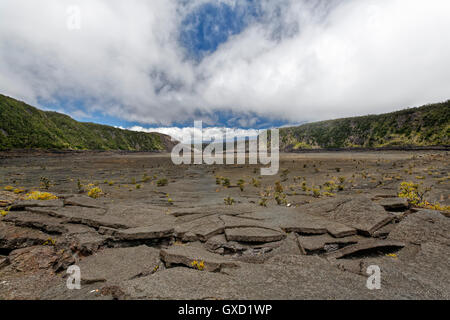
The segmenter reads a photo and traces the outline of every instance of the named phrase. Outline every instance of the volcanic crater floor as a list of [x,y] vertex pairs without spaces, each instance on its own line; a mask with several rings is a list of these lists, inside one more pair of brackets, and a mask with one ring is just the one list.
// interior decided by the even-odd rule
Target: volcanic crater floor
[[[274,176],[260,176],[260,165],[173,165],[169,154],[96,152],[86,153],[43,153],[23,154],[1,153],[0,160],[0,299],[450,299],[450,223],[448,211],[416,207],[399,195],[402,181],[418,184],[429,204],[439,203],[443,209],[450,204],[449,153],[444,151],[380,151],[376,152],[324,152],[280,155],[280,172]],[[368,268],[375,265],[381,269],[381,289],[368,290]],[[81,289],[69,290],[67,269],[72,265],[78,266],[81,274]],[[31,191],[47,192],[57,196],[52,200],[26,200]],[[89,191],[95,188],[100,190],[98,198],[89,197]]]

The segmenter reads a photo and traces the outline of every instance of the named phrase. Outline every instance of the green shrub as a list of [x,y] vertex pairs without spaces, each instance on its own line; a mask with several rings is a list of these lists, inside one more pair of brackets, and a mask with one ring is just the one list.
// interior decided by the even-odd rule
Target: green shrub
[[166,178],[162,178],[162,179],[157,180],[157,186],[160,187],[167,186],[168,184],[168,180]]

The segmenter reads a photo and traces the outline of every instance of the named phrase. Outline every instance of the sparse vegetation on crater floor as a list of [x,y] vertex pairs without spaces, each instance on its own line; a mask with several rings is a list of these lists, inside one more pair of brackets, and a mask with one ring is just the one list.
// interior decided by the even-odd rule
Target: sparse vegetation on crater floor
[[[193,298],[222,298],[245,297],[251,299],[327,297],[331,296],[345,299],[374,297],[364,286],[367,277],[362,277],[360,271],[375,260],[382,262],[384,270],[392,270],[402,278],[383,278],[382,298],[401,298],[406,291],[414,298],[444,298],[449,293],[444,281],[449,277],[445,262],[448,225],[449,185],[449,153],[444,151],[392,152],[336,152],[301,154],[281,154],[279,175],[259,176],[252,166],[174,166],[167,155],[139,154],[50,155],[9,157],[2,154],[0,172],[0,278],[10,284],[0,289],[0,299],[10,299],[20,292],[22,298],[69,298],[75,295],[82,298]],[[68,292],[60,276],[72,263],[80,266],[84,279],[106,279],[91,284],[96,291]],[[51,183],[48,191],[40,188],[43,164],[45,164],[45,176]],[[39,280],[39,288],[26,290],[30,277]],[[100,188],[101,199],[88,198]],[[34,191],[33,199],[47,199],[55,201],[25,200]],[[189,290],[202,283],[202,292]],[[302,279],[301,285],[289,280]],[[262,282],[266,290],[257,290]],[[61,161],[68,165],[61,171]],[[114,291],[108,283],[116,283]]]

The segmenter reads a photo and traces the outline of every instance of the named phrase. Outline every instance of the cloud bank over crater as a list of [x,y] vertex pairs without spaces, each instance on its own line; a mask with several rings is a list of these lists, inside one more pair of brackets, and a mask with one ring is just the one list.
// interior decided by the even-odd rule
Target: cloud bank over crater
[[[384,112],[448,99],[450,84],[450,2],[446,0],[423,1],[419,0],[263,0],[259,1],[217,0],[154,0],[150,1],[134,0],[1,0],[0,5],[0,88],[3,93],[39,106],[62,105],[67,112],[98,113],[146,126],[168,126],[195,120],[204,120],[213,126],[223,126],[232,118],[251,127],[258,125],[257,117],[291,123]],[[72,4],[80,8],[81,30],[67,29],[68,9]],[[231,115],[225,119],[216,116],[221,111]]]
[[190,127],[182,127],[184,128],[172,127],[146,128],[139,126],[132,126],[129,130],[149,133],[154,132],[165,134],[170,136],[176,140],[186,143],[193,143],[191,142],[199,143],[194,139],[197,137],[202,137],[201,141],[205,142],[214,141],[218,142],[221,141],[234,141],[234,138],[241,139],[255,139],[261,131],[253,129],[227,128],[215,127],[200,128]]

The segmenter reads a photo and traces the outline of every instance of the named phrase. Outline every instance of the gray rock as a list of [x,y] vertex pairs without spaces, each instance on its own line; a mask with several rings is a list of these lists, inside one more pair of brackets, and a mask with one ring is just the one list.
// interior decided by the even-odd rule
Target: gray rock
[[40,208],[27,208],[27,211],[38,214],[65,219],[67,222],[79,224],[83,224],[94,228],[98,228],[102,226],[113,228],[128,228],[129,226],[125,220],[119,219],[113,216],[107,216],[105,213],[105,209],[81,207],[73,206],[68,206],[63,208],[50,208],[46,207]]
[[374,232],[372,236],[376,238],[381,238],[385,239],[396,227],[398,225],[394,223],[390,223],[386,225]]
[[90,197],[81,195],[76,195],[74,196],[65,198],[64,201],[64,205],[67,206],[76,206],[90,208],[105,208],[104,203],[100,200],[94,199]]
[[108,238],[104,236],[99,234],[93,230],[94,231],[76,232],[69,232],[64,238],[65,243],[74,251],[79,252],[84,255],[89,255],[94,253],[105,246],[106,246]]
[[246,215],[246,217],[260,220],[260,222],[266,226],[270,226],[274,228],[280,228],[287,232],[295,232],[303,234],[322,234],[329,233],[336,237],[342,237],[356,234],[356,229],[347,226],[340,223],[307,213],[301,210],[300,210],[303,206],[296,209],[294,208],[286,208],[280,207],[263,209],[254,213]]
[[279,241],[285,238],[286,234],[282,232],[270,229],[251,227],[244,227],[242,228],[231,228],[225,229],[225,234],[228,241],[247,242],[272,242]]
[[204,272],[182,267],[175,267],[158,272],[153,275],[132,280],[122,282],[121,287],[128,299],[150,300],[154,299],[163,300],[171,299],[176,300],[184,299],[188,298],[192,300],[202,300],[235,296],[228,293],[235,290],[229,286],[231,277],[225,274],[219,273]]
[[324,221],[323,224],[326,228],[329,234],[336,238],[348,237],[349,236],[356,235],[358,231],[354,228],[340,223],[337,223],[333,221]]
[[7,256],[0,256],[0,269],[8,265],[9,265],[9,260]]
[[399,210],[406,210],[409,208],[409,204],[407,199],[403,198],[399,198],[395,197],[396,198],[383,198],[375,202],[382,206],[383,206],[385,210],[390,211],[390,210],[394,211]]
[[[448,254],[448,246],[433,242],[428,242],[416,247],[420,248],[416,255],[404,257],[402,252],[408,248],[406,247],[398,252],[398,257],[379,256],[379,257],[365,259],[364,266],[377,265],[381,268],[382,289],[376,291],[384,291],[383,298],[388,294],[399,299],[442,299],[446,300],[450,299],[450,293],[448,289],[450,286],[450,279],[448,275],[448,270],[450,270],[450,258]],[[363,271],[366,272],[366,267]]]
[[223,255],[232,255],[233,260],[251,263],[263,263],[277,254],[301,254],[296,238],[295,234],[292,233],[287,235],[286,239],[281,241],[262,243],[246,243],[231,241],[227,241],[224,234],[218,235],[211,238],[204,244],[209,251]]
[[100,234],[108,236],[113,236],[119,233],[120,229],[111,228],[102,226],[100,228],[99,226],[98,233]]
[[216,215],[236,215],[241,214],[250,213],[254,211],[254,209],[251,205],[247,204],[236,204],[232,206],[217,205],[197,206],[188,208],[184,208],[173,210],[170,214],[176,217],[194,216],[203,215],[201,216]]
[[365,288],[366,278],[341,271],[324,260],[315,256],[291,255],[277,255],[269,260],[264,264],[255,264],[239,263],[240,268],[228,269],[226,273],[213,273],[177,267],[165,270],[144,278],[123,282],[120,288],[132,299],[184,299],[188,297],[192,299],[237,299],[241,300],[306,299],[373,299],[377,297],[376,293]]
[[82,284],[88,284],[98,282],[108,282],[109,285],[118,283],[121,281],[129,280],[143,276],[149,275],[159,270],[161,266],[161,262],[159,258],[159,250],[150,247],[144,246],[125,248],[111,248],[102,250],[89,257],[84,258],[77,264],[80,268]]
[[83,283],[80,290],[67,290],[66,279],[58,278],[51,283],[50,283],[48,288],[41,293],[37,299],[44,300],[89,300],[113,300],[115,297],[108,295],[102,295],[102,288],[107,286],[102,282],[96,282],[89,284]]
[[41,245],[47,241],[49,237],[48,235],[40,231],[16,226],[4,223],[5,222],[0,221],[0,249],[4,249],[11,250],[37,245]]
[[8,258],[10,262],[10,268],[11,268],[18,272],[25,272],[25,273],[51,269],[58,261],[58,255],[55,251],[54,247],[50,246],[31,246],[29,247],[17,249],[11,252]]
[[326,226],[327,221],[325,221],[322,219],[305,214],[296,216],[289,219],[285,219],[288,221],[281,223],[280,227],[287,232],[294,232],[302,234],[325,234],[329,231]]
[[[445,246],[439,246],[435,248],[426,243],[422,252],[423,256],[418,257],[414,262],[404,263],[400,260],[384,256],[374,259],[370,259],[361,264],[361,260],[350,261],[353,267],[346,263],[347,270],[339,269],[325,260],[316,256],[288,255],[277,255],[264,264],[250,264],[240,263],[239,269],[228,269],[226,274],[222,273],[209,273],[180,267],[164,270],[153,275],[129,281],[123,282],[120,286],[130,299],[138,299],[199,299],[331,299],[449,299],[448,291],[449,281],[446,276],[448,268],[448,258],[439,263],[438,269],[432,266],[437,262],[429,257],[445,256]],[[366,272],[367,266],[373,264],[379,265],[382,271],[382,290],[368,290],[366,286],[367,276]],[[348,261],[337,260],[341,264]]]
[[168,214],[166,209],[160,207],[142,204],[132,204],[128,205],[118,204],[110,204],[106,210],[105,217],[121,223],[129,228],[154,225],[157,224],[174,225],[176,218],[169,214]]
[[269,225],[264,223],[263,221],[255,219],[251,219],[243,217],[226,215],[221,215],[220,218],[224,223],[224,227],[227,228],[234,228],[253,227],[270,229],[274,229]]
[[216,272],[221,270],[223,268],[230,268],[238,266],[236,263],[219,255],[211,253],[202,248],[193,246],[185,245],[176,245],[166,249],[162,249],[160,253],[161,258],[165,263],[166,267],[170,267],[174,265],[182,265],[186,266],[190,268],[195,268],[194,261],[197,261],[198,263],[203,262],[204,266],[204,271]]
[[382,206],[375,203],[365,196],[361,196],[351,199],[333,199],[322,201],[321,202],[300,207],[299,209],[305,211],[310,214],[322,217],[329,220],[337,222],[356,229],[360,232],[369,235],[373,235],[374,232],[394,219],[394,217],[386,212]]
[[62,224],[66,220],[48,216],[44,216],[42,215],[24,211],[13,211],[2,220],[6,222],[11,222],[17,226],[41,230],[46,233],[53,234],[60,234],[64,233],[68,231],[66,227]]
[[335,238],[327,234],[323,235],[313,236],[298,236],[297,240],[300,247],[304,253],[312,253],[317,252],[319,253],[325,250],[325,246],[332,244],[345,245],[354,244],[363,239],[362,237],[356,236],[352,236],[340,238]]
[[43,201],[37,200],[21,200],[14,202],[11,206],[10,210],[22,210],[28,207],[51,207],[58,208],[63,207],[63,201],[61,200],[47,200]]
[[404,242],[388,240],[367,239],[363,241],[360,241],[356,244],[350,245],[336,251],[327,254],[328,258],[338,259],[342,258],[358,253],[376,249],[397,248],[401,248],[405,246]]
[[343,224],[305,213],[296,213],[291,215],[291,217],[281,224],[281,228],[288,232],[296,232],[302,234],[324,234],[329,233],[335,237],[344,237],[356,234],[356,229],[347,226]]
[[199,240],[204,242],[215,235],[220,234],[224,232],[224,224],[222,220],[218,217],[212,216],[205,217],[177,225],[175,229],[176,237],[185,241],[195,241]]
[[410,214],[399,223],[394,230],[390,232],[388,239],[392,240],[396,240],[418,244],[422,244],[428,242],[434,242],[448,246],[450,246],[450,219],[444,216],[437,211],[429,210],[423,210]]
[[210,238],[205,244],[205,247],[209,250],[216,253],[228,253],[233,254],[238,253],[242,253],[248,250],[263,250],[267,251],[281,246],[282,241],[274,242],[250,243],[245,243],[233,241],[228,241],[224,234],[220,234]]
[[63,208],[28,208],[27,210],[34,213],[66,219],[69,223],[83,224],[97,229],[103,227],[118,229],[126,229],[159,224],[170,225],[174,225],[175,218],[167,214],[160,208],[155,209],[151,207],[137,206],[111,205],[107,208],[95,208],[76,206],[66,206]]
[[116,238],[120,240],[146,240],[166,238],[172,237],[174,234],[174,229],[172,226],[162,225],[154,225],[150,226],[145,226],[136,228],[132,228],[123,230],[119,230],[111,234]]

